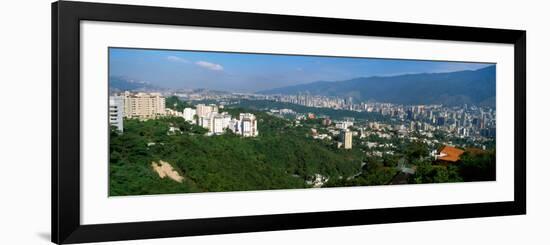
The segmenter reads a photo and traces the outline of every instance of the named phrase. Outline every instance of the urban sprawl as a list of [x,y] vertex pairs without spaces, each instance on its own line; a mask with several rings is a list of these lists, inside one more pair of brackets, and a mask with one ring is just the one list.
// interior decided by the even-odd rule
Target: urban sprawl
[[[311,136],[316,139],[335,139],[338,148],[351,149],[353,145],[352,141],[354,137],[370,148],[379,149],[368,153],[373,155],[392,154],[392,143],[382,143],[364,140],[373,135],[381,139],[406,138],[412,141],[420,141],[431,146],[441,145],[486,148],[486,142],[493,142],[496,135],[496,114],[494,108],[469,105],[455,106],[431,105],[404,105],[388,103],[366,102],[354,103],[352,98],[317,96],[307,94],[289,95],[267,95],[219,92],[204,90],[191,90],[174,92],[141,92],[135,93],[127,92],[110,95],[110,124],[123,132],[123,118],[135,118],[143,120],[172,116],[184,118],[188,122],[208,129],[207,135],[221,135],[227,130],[245,137],[259,136],[258,123],[253,113],[240,113],[237,119],[225,112],[219,112],[225,106],[238,104],[241,100],[256,101],[269,101],[300,105],[305,107],[373,113],[377,113],[389,119],[380,121],[359,120],[351,117],[333,119],[328,116],[296,111],[286,108],[263,108],[268,114],[292,120],[298,126],[302,120],[321,118],[326,133],[320,133],[318,129],[312,129]],[[185,108],[180,112],[166,107],[165,102],[167,96],[176,96],[185,101],[197,102],[194,108]],[[433,135],[441,132],[452,139],[444,142]],[[437,158],[443,154],[441,149],[433,148],[431,155]],[[168,133],[174,133],[178,128],[171,127]],[[215,102],[206,104],[200,101]],[[468,141],[467,146],[464,139]]]

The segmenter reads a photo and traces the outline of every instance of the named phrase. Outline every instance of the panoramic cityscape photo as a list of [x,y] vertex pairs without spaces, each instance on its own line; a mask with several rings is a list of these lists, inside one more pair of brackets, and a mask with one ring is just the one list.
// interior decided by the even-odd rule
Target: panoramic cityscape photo
[[289,189],[491,181],[496,181],[496,64],[488,63],[299,55],[124,48],[110,47],[109,52],[109,173],[109,196]]

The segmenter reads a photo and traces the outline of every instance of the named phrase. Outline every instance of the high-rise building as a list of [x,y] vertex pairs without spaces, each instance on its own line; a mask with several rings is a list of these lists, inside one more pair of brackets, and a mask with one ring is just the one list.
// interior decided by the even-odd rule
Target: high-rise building
[[124,116],[128,118],[150,119],[165,115],[166,112],[165,107],[165,98],[159,93],[131,93],[127,91],[123,94],[124,98]]
[[249,113],[240,113],[239,117],[240,131],[242,136],[249,137],[254,137],[258,135],[257,122],[257,121],[254,114]]
[[344,148],[345,149],[352,149],[352,133],[351,131],[346,129],[347,130],[341,130],[339,135],[340,141]]
[[200,117],[198,120],[198,125],[210,130],[212,127],[212,118],[210,117],[206,117],[206,116],[204,117]]
[[124,97],[118,96],[109,96],[109,121],[110,125],[116,127],[118,131],[123,132],[123,128],[124,106]]
[[223,115],[219,114],[215,114],[217,115],[212,116],[212,126],[209,131],[215,134],[221,134],[224,132],[224,128],[227,128],[225,127],[224,126],[224,119]]
[[205,117],[209,114],[213,112],[218,112],[218,109],[216,105],[212,105],[198,104],[196,107],[196,113],[199,118],[201,117]]
[[412,120],[414,119],[414,115],[412,110],[408,110],[406,111],[407,115],[407,120]]
[[445,124],[445,117],[437,117],[436,120],[436,125],[440,126],[444,126]]
[[195,123],[195,116],[197,113],[195,109],[189,108],[184,108],[183,112],[183,116],[184,120],[189,121],[187,122]]

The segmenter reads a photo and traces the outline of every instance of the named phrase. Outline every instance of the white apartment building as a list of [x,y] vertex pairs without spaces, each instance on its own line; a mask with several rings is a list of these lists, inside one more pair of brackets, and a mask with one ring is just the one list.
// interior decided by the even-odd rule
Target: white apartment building
[[209,129],[211,133],[216,134],[222,134],[224,130],[223,120],[223,116],[219,115],[215,115],[217,116],[212,117],[212,127]]
[[230,115],[224,112],[225,113],[220,114],[216,114],[213,118],[213,124],[212,133],[217,134],[221,134],[223,133],[225,129],[229,129],[233,128],[233,125],[230,125],[231,117]]
[[159,93],[131,93],[127,91],[123,94],[124,98],[124,116],[128,118],[151,119],[161,116],[166,114],[165,102],[165,98]]
[[200,117],[198,120],[198,125],[210,130],[212,127],[212,121],[213,121],[210,117],[206,117],[207,116],[203,117]]
[[239,131],[242,136],[247,137],[256,137],[259,133],[257,127],[257,121],[254,114],[249,113],[240,113],[239,118]]
[[224,133],[224,130],[227,129],[234,131],[234,124],[231,124],[231,120],[232,120],[231,116],[225,112],[220,113],[216,112],[212,112],[204,116],[199,118],[199,126],[201,126],[207,129],[208,129],[210,134],[220,134]]
[[116,127],[118,131],[123,132],[123,128],[124,106],[124,97],[120,96],[109,96],[109,122],[111,126],[115,126]]
[[189,108],[184,108],[183,112],[183,116],[184,120],[185,120],[193,124],[196,122],[195,117],[196,114],[197,116],[197,111],[195,109]]
[[208,116],[209,114],[214,112],[218,112],[218,107],[215,105],[211,105],[199,104],[197,105],[196,106],[196,113],[199,118]]

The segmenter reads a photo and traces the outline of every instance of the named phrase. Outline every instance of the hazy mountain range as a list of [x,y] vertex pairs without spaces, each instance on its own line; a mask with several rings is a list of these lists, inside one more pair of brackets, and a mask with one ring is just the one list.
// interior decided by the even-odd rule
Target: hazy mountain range
[[[309,93],[311,95],[334,96],[345,98],[352,97],[355,102],[366,101],[385,102],[403,104],[440,104],[449,105],[472,104],[488,106],[494,106],[496,95],[496,66],[492,65],[481,69],[442,73],[430,73],[410,74],[394,76],[383,76],[363,77],[340,81],[321,81],[260,91],[256,93],[265,94],[282,94],[289,95]],[[120,76],[110,76],[109,81],[109,89],[111,93],[126,91],[162,91],[167,89],[146,82]]]
[[144,81],[140,81],[132,79],[127,77],[119,76],[110,76],[109,79],[109,92],[112,93],[116,93],[126,91],[142,91],[161,90],[161,88]]
[[321,81],[260,91],[257,93],[266,94],[284,94],[289,95],[303,93],[308,93],[312,95],[335,96],[347,98],[351,97],[356,101],[370,101],[406,104],[443,104],[448,105],[471,104],[494,106],[496,95],[496,66],[492,65],[481,69],[442,73],[427,73],[380,77],[382,76],[364,77],[341,81]]

